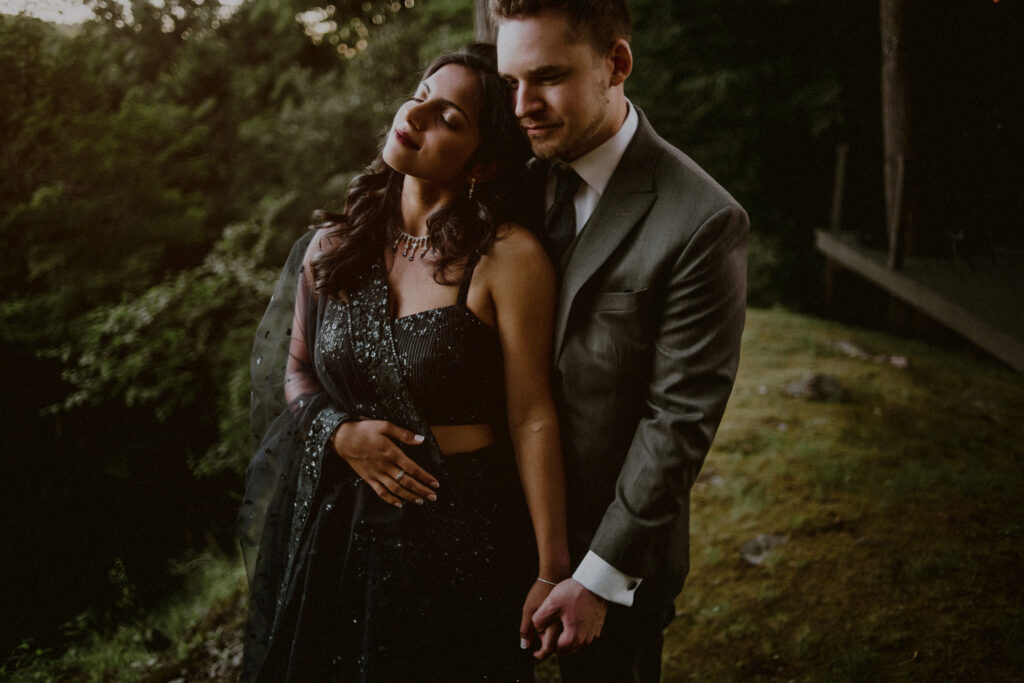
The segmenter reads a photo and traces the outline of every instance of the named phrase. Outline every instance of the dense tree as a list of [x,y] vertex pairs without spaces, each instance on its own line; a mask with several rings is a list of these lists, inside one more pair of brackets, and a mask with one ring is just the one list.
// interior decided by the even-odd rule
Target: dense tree
[[[373,157],[396,95],[406,91],[430,54],[468,39],[471,19],[468,1],[338,3],[331,14],[294,0],[248,0],[228,15],[214,2],[119,2],[95,1],[96,20],[68,30],[27,17],[0,17],[0,232],[6,250],[0,270],[0,368],[17,389],[0,398],[6,456],[19,467],[20,485],[6,497],[0,525],[17,561],[0,567],[0,583],[21,595],[34,595],[32,604],[13,601],[0,636],[0,648],[93,604],[114,604],[119,590],[105,578],[113,565],[145,604],[166,585],[166,559],[216,536],[228,543],[241,470],[247,459],[248,350],[280,262],[316,207],[340,208],[348,179]],[[358,37],[343,48],[345,30]]]
[[[695,158],[741,201],[751,214],[750,301],[763,305],[779,301],[810,308],[818,304],[806,282],[817,280],[821,262],[813,248],[813,228],[822,226],[828,215],[836,144],[849,143],[857,172],[849,174],[854,183],[880,173],[880,135],[878,105],[878,4],[847,0],[822,4],[805,0],[769,0],[765,2],[698,0],[683,3],[633,0],[635,70],[627,85],[627,95],[645,110],[661,134]],[[850,195],[851,220],[881,221],[881,183],[858,185]]]

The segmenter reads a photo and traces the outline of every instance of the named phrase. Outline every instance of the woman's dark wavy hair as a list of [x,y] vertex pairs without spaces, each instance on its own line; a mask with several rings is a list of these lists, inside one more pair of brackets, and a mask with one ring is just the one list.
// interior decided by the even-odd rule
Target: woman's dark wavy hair
[[[530,156],[529,144],[514,115],[507,83],[497,72],[495,46],[483,43],[476,43],[439,57],[426,69],[423,78],[428,78],[444,66],[456,63],[476,73],[480,88],[480,146],[466,163],[467,172],[478,163],[495,165],[495,175],[486,181],[477,183],[471,199],[466,194],[435,211],[427,220],[430,244],[439,254],[433,278],[442,284],[455,284],[448,276],[455,266],[485,253],[498,237],[498,228],[504,223],[514,219],[525,204],[522,195],[525,185],[526,163]],[[351,290],[357,281],[397,238],[402,227],[399,202],[404,176],[385,164],[380,153],[366,172],[353,180],[348,190],[345,214],[317,213],[317,219],[325,221],[312,228],[327,228],[327,249],[311,261],[316,292],[330,296]]]

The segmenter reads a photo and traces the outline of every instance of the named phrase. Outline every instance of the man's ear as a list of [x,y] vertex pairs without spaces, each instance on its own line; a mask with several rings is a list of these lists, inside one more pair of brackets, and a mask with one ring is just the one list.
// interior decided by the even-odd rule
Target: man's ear
[[469,177],[481,183],[490,180],[496,175],[498,168],[497,162],[493,161],[485,163],[477,163],[470,172]]
[[633,62],[632,54],[629,44],[626,40],[620,38],[612,45],[606,57],[610,67],[610,86],[614,87],[622,84],[630,74],[632,70]]

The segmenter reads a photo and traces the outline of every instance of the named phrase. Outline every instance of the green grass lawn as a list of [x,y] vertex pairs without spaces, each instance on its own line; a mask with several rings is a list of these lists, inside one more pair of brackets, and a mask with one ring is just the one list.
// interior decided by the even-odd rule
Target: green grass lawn
[[[1024,475],[1024,380],[1010,370],[904,340],[779,311],[750,310],[738,381],[713,449],[693,493],[692,570],[668,633],[664,662],[664,680],[1019,680],[1024,672],[1024,513],[1021,509]],[[834,375],[850,393],[847,402],[817,402],[788,397],[781,389],[807,372]],[[762,532],[789,538],[759,567],[740,558],[740,544]],[[843,353],[838,342],[849,342],[873,357],[905,356],[908,367]]]
[[[711,454],[693,491],[691,573],[666,636],[664,681],[833,680],[1020,680],[1024,675],[1024,446],[1024,378],[1000,366],[908,341],[782,311],[750,310],[737,385]],[[220,561],[200,566],[192,593],[139,624],[79,645],[58,661],[23,657],[20,680],[167,680],[183,674],[190,681],[212,672],[230,681],[240,639],[242,576],[236,562]],[[816,401],[788,396],[782,389],[810,372],[835,376],[847,391],[846,400]],[[757,566],[742,559],[739,546],[761,533],[785,538]],[[174,643],[161,654],[147,650],[145,636],[156,628]],[[553,665],[541,668],[540,680],[558,680]]]

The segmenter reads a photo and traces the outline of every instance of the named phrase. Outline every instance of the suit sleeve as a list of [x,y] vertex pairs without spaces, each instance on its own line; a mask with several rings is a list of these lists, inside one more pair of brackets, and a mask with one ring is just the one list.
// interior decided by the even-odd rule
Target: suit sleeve
[[749,224],[746,213],[738,205],[729,205],[712,214],[697,230],[681,252],[669,274],[655,323],[651,367],[644,417],[639,422],[617,480],[615,497],[604,515],[589,549],[620,571],[637,577],[651,576],[661,563],[680,515],[688,515],[689,492],[713,440],[734,383],[745,316],[746,292],[746,255]]

